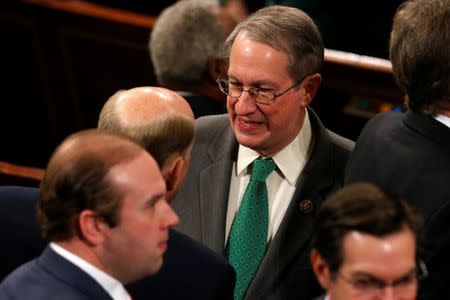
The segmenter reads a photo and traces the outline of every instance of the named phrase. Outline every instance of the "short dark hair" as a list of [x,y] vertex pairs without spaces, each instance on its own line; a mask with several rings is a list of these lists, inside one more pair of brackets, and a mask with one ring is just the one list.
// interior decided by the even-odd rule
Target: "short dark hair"
[[394,18],[390,39],[390,59],[392,63],[394,76],[399,87],[406,95],[406,103],[410,110],[432,115],[444,111],[450,111],[450,25],[450,5],[448,0],[411,0],[403,3],[398,9]]
[[88,130],[71,135],[56,149],[49,162],[40,187],[40,198],[38,204],[38,218],[41,224],[43,236],[50,241],[57,241],[66,240],[79,233],[78,218],[81,211],[88,209],[95,211],[102,220],[112,228],[120,222],[118,216],[121,205],[122,192],[113,187],[108,176],[109,169],[120,163],[126,163],[144,152],[142,148],[130,140],[95,130]]
[[329,197],[323,204],[316,217],[313,232],[312,247],[317,250],[326,263],[331,273],[336,275],[344,259],[342,249],[344,237],[351,231],[357,231],[377,236],[384,236],[401,231],[406,227],[413,233],[415,240],[417,261],[421,254],[423,227],[422,218],[401,197],[394,195],[382,190],[373,184],[365,183],[355,183],[346,186]]
[[270,6],[259,10],[238,24],[233,31],[228,37],[224,46],[225,53],[228,63],[232,46],[237,36],[241,31],[247,33],[250,38],[287,54],[289,61],[287,69],[288,74],[295,80],[299,80],[308,76],[321,70],[324,58],[324,47],[320,33],[314,21],[305,13],[301,10],[296,8],[280,6]]

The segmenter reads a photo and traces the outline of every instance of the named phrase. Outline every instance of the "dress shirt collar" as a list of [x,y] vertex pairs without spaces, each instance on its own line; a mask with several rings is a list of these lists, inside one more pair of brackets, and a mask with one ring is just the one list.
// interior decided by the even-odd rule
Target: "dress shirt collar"
[[[272,158],[275,162],[278,168],[291,185],[295,185],[295,184],[302,169],[305,165],[308,157],[312,136],[312,131],[307,109],[305,111],[305,115],[303,124],[299,133],[290,144],[274,156]],[[237,176],[241,176],[246,171],[248,166],[261,155],[259,153],[249,148],[242,145],[239,145],[238,155],[236,168]]]
[[447,115],[437,114],[434,118],[438,121],[442,123],[448,127],[450,128],[450,117],[446,116]]
[[92,277],[114,300],[129,300],[131,299],[129,295],[122,284],[117,280],[80,257],[58,245],[58,244],[51,242],[50,246],[56,253],[75,265]]

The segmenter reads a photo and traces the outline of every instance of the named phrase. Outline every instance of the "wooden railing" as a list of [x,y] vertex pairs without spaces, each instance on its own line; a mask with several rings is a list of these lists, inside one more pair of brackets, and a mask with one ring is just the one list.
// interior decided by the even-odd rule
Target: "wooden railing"
[[351,53],[330,49],[325,49],[325,62],[329,64],[335,64],[352,67],[352,68],[363,69],[368,71],[377,72],[381,72],[389,74],[392,74],[392,66],[390,61],[385,59],[367,56]]
[[45,7],[56,10],[67,12],[73,14],[77,14],[111,21],[124,24],[146,28],[152,28],[155,22],[156,18],[153,16],[118,9],[84,1],[70,0],[23,0],[24,2]]
[[0,161],[0,185],[10,185],[33,186],[38,186],[44,175],[44,169],[40,168],[25,166],[2,161]]

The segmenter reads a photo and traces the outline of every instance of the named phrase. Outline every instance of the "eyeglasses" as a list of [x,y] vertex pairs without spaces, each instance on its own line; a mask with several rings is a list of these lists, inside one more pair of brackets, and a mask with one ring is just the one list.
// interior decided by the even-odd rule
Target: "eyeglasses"
[[286,89],[285,91],[278,93],[271,89],[260,88],[252,87],[248,89],[244,89],[242,85],[233,83],[229,82],[231,81],[224,80],[219,77],[216,81],[218,84],[221,91],[222,92],[227,95],[234,98],[239,98],[244,91],[248,92],[250,96],[255,102],[263,104],[270,104],[274,103],[276,98],[281,96],[286,93],[293,88],[299,85],[303,80],[296,81],[293,85]]
[[392,287],[396,295],[408,295],[413,292],[417,289],[417,281],[422,280],[428,276],[425,264],[423,262],[419,262],[418,266],[413,269],[400,278],[387,282],[369,275],[362,275],[358,277],[353,278],[349,278],[340,273],[337,273],[339,277],[352,286],[356,290],[362,294],[378,295],[387,287]]

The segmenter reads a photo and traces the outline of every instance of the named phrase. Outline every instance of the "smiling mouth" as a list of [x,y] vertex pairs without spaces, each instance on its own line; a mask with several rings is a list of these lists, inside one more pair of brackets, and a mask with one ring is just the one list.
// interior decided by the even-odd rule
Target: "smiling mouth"
[[264,124],[261,122],[256,122],[246,121],[239,118],[238,119],[239,123],[244,126],[249,126],[253,127],[256,126],[260,126]]

